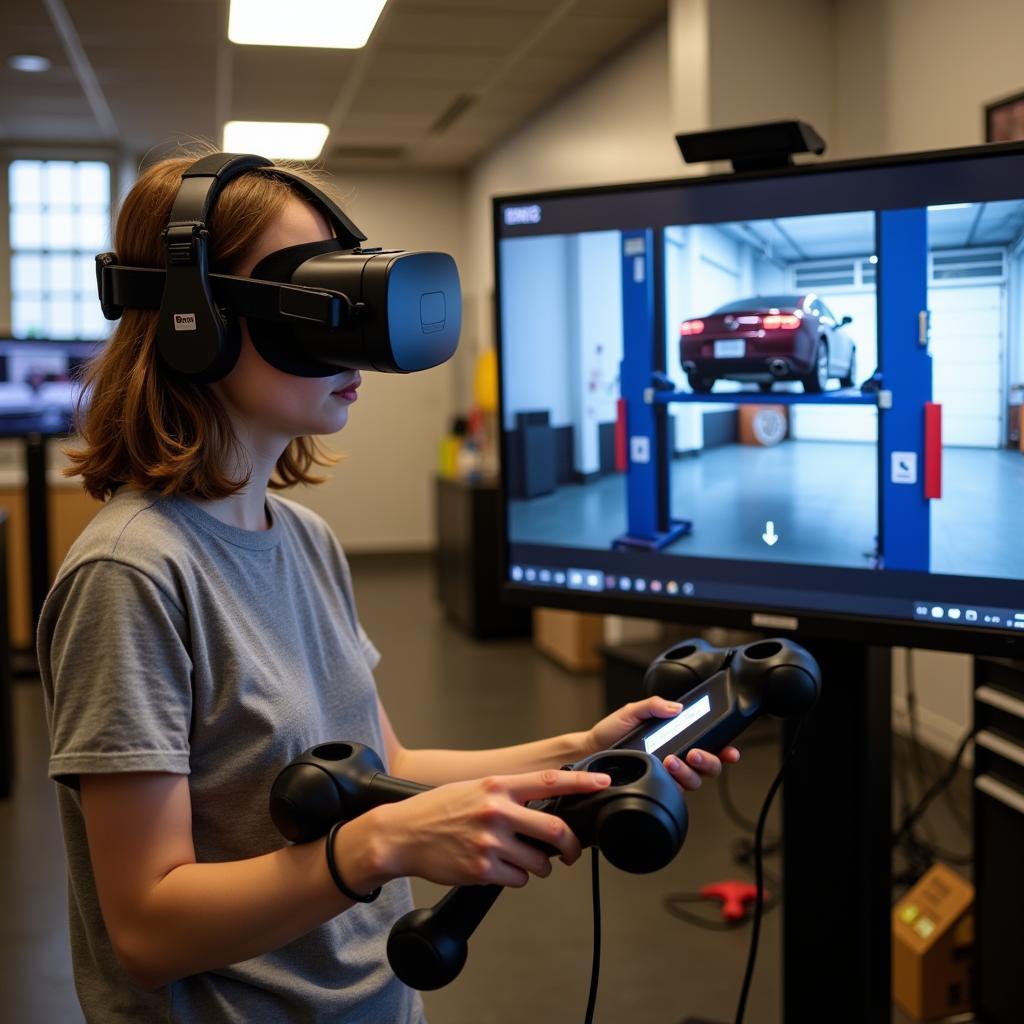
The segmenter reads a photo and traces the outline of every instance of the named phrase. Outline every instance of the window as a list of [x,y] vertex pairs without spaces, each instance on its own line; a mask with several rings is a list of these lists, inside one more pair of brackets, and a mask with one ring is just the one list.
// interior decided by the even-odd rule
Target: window
[[94,256],[108,246],[110,231],[110,166],[103,161],[14,160],[9,165],[9,189],[11,268],[11,322],[15,338],[98,339],[106,336],[110,327],[102,316],[96,295]]

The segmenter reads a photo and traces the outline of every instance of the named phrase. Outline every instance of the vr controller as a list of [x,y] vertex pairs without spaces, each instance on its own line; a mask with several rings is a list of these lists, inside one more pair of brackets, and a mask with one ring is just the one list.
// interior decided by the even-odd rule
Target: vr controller
[[[763,713],[784,719],[806,715],[817,700],[821,682],[819,666],[805,649],[786,639],[765,640],[737,648],[716,648],[697,638],[663,652],[649,665],[644,681],[646,693],[680,701],[684,707],[674,718],[648,720],[613,747],[565,767],[569,770],[608,773],[612,785],[598,792],[534,802],[528,806],[561,817],[585,847],[596,846],[613,865],[631,873],[649,873],[665,867],[678,853],[687,834],[688,818],[682,793],[662,763],[671,753],[683,759],[694,747],[717,750],[731,742]],[[298,843],[323,836],[336,821],[354,818],[379,804],[399,801],[431,788],[388,776],[377,753],[357,743],[327,743],[310,749],[285,767],[272,785],[270,815],[284,837]],[[404,983],[421,990],[439,989],[458,976],[468,956],[468,940],[502,891],[501,885],[457,886],[431,908],[410,911],[393,926],[387,946],[390,966]],[[553,847],[522,837],[552,855],[558,852]]]

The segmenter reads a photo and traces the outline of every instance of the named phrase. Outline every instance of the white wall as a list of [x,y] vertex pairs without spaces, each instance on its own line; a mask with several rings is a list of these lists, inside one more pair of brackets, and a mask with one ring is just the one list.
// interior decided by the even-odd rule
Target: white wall
[[834,13],[832,0],[711,0],[708,6],[710,17],[710,123],[715,126],[797,118],[811,123],[828,142],[834,131]]
[[1024,36],[1024,5],[1017,0],[985,0],[974,4],[956,0],[835,0],[836,105],[836,154],[844,157],[962,146],[984,142],[983,105],[1021,90],[1020,41]]
[[494,279],[490,198],[495,195],[626,181],[675,177],[681,172],[681,162],[672,136],[668,87],[668,47],[666,30],[663,26],[651,32],[606,65],[600,73],[584,81],[475,165],[468,176],[466,193],[467,259],[464,288],[475,299],[476,322],[467,329],[467,346],[460,364],[463,368],[477,345],[493,343],[490,315]]
[[600,471],[599,425],[615,421],[623,343],[619,232],[609,231],[567,235],[538,236],[502,240],[502,294],[523,297],[524,301],[506,303],[502,312],[502,331],[504,342],[504,428],[513,430],[517,412],[548,410],[552,426],[573,426],[574,452],[573,469],[584,475]]
[[574,469],[588,475],[600,471],[600,425],[616,421],[623,344],[621,257],[621,234],[616,231],[585,232],[575,237],[575,303],[576,343],[571,347],[576,355],[573,377]]
[[571,367],[574,346],[565,344],[565,337],[576,333],[575,267],[570,267],[570,250],[575,248],[574,240],[565,235],[551,235],[503,241],[502,288],[505,294],[530,296],[529,302],[506,304],[502,325],[503,337],[509,339],[505,351],[504,427],[514,428],[516,413],[547,409],[552,426],[563,426],[573,422]]

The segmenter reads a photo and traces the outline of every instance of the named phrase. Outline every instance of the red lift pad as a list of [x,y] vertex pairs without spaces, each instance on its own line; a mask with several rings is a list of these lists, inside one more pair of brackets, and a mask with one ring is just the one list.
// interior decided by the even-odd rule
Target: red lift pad
[[925,404],[925,439],[924,492],[927,499],[940,499],[942,495],[942,408],[941,404],[929,402]]
[[625,472],[628,467],[627,408],[627,401],[621,398],[617,402],[617,417],[615,427],[615,468],[617,472]]

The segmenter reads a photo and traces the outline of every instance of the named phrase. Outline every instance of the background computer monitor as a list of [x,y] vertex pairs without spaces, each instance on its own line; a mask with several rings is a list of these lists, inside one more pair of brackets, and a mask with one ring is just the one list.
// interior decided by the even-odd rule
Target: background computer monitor
[[0,338],[0,436],[19,435],[28,432],[62,433],[69,430],[79,389],[80,372],[95,351],[99,342],[40,339],[20,339]]
[[730,175],[496,198],[494,216],[507,594],[511,601],[773,630],[781,628],[888,643],[1013,654],[1024,651],[1024,470],[1019,417],[1024,386],[1024,146],[1012,144],[867,161],[811,164],[784,172]]

